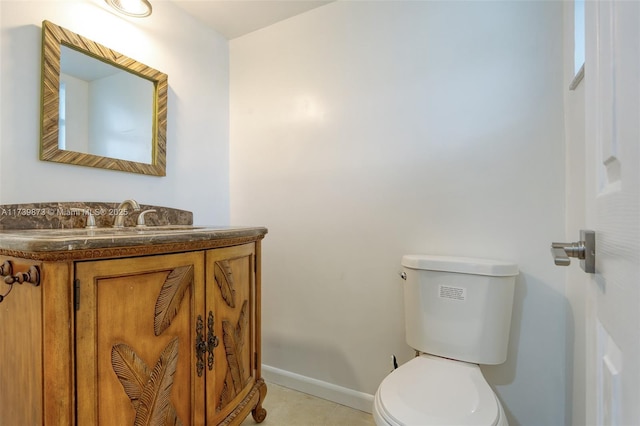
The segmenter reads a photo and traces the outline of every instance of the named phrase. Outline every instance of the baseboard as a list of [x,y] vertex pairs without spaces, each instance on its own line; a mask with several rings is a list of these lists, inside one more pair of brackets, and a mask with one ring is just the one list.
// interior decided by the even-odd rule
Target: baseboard
[[359,410],[370,413],[372,412],[373,404],[373,395],[357,391],[319,380],[273,367],[262,364],[262,375],[266,381],[314,396],[328,400]]

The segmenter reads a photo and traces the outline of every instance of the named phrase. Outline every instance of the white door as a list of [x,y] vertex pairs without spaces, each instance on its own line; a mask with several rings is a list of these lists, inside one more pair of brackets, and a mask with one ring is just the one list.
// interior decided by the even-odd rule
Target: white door
[[640,154],[640,1],[588,1],[586,12],[585,116],[586,122],[586,228],[596,230],[596,273],[586,278],[586,417],[588,425],[640,425]]

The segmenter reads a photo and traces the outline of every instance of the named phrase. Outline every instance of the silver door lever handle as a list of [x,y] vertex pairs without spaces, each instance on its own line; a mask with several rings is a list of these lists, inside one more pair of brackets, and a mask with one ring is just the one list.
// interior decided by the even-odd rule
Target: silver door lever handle
[[551,248],[554,259],[555,264],[561,266],[566,266],[570,265],[570,257],[581,259],[585,259],[585,250],[584,241],[573,243],[563,243],[553,242]]
[[575,258],[580,259],[581,268],[588,273],[595,273],[595,231],[581,230],[580,233],[581,240],[573,243],[563,243],[553,242],[551,245],[551,252],[554,259],[554,263],[559,266],[570,266],[570,258]]

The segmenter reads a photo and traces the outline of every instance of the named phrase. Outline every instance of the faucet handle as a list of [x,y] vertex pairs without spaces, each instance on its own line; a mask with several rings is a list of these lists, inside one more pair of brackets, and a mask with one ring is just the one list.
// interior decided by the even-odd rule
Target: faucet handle
[[156,210],[154,209],[147,209],[149,210],[142,211],[139,215],[137,219],[137,223],[136,227],[145,227],[147,226],[145,222],[145,215],[148,213],[156,212]]
[[87,217],[85,228],[92,229],[96,228],[97,226],[96,225],[95,218],[90,209],[86,208],[85,209],[81,208],[71,208],[68,210],[75,212],[81,213]]

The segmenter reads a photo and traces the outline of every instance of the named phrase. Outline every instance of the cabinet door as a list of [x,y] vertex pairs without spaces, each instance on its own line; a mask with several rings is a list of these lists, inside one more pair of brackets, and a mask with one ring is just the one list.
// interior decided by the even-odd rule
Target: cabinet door
[[214,370],[207,378],[206,384],[208,397],[207,404],[207,419],[209,424],[216,424],[233,411],[250,390],[255,381],[256,326],[255,273],[255,243],[240,246],[206,251],[206,289],[208,308],[214,316],[215,332],[219,343],[215,350]]
[[204,371],[198,364],[196,349],[196,334],[203,331],[197,326],[203,319],[198,317],[204,310],[204,252],[187,253],[75,263],[75,275],[79,283],[79,306],[75,316],[76,343],[77,423],[81,425],[132,425],[136,424],[171,425],[204,425]]

